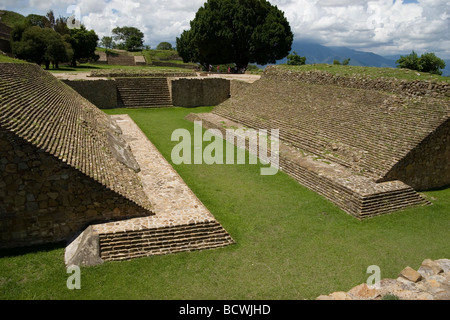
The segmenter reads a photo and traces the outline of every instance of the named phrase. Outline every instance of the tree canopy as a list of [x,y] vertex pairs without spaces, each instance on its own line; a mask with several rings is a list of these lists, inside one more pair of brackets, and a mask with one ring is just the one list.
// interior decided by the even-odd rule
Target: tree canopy
[[287,56],[287,64],[290,65],[305,65],[306,61],[306,57],[300,57],[296,51],[292,51],[294,52]]
[[12,30],[11,35],[11,46],[15,55],[19,58],[39,64],[45,63],[47,70],[52,62],[57,69],[60,62],[65,62],[70,61],[73,66],[76,66],[77,60],[96,58],[95,51],[97,45],[98,37],[93,30],[88,31],[84,26],[77,28],[69,29],[67,25],[67,18],[61,17],[55,18],[53,11],[49,11],[46,16],[32,15],[27,16],[25,20],[16,24]]
[[400,56],[400,58],[396,62],[399,68],[405,68],[418,71],[427,72],[440,75],[443,73],[440,69],[444,69],[446,65],[444,61],[436,56],[434,53],[424,53],[420,58],[414,50],[412,53],[408,55],[404,56]]
[[173,50],[172,45],[168,42],[162,42],[160,43],[159,43],[156,49],[159,50]]
[[12,44],[13,53],[19,58],[37,63],[38,64],[45,63],[46,69],[48,69],[51,62],[57,65],[60,62],[68,61],[69,56],[72,52],[68,46],[67,47],[62,36],[50,28],[42,28],[38,26],[33,26],[19,32],[21,29],[17,28],[15,35],[17,38],[20,32],[20,41],[13,41]]
[[117,27],[112,30],[113,37],[115,41],[120,41],[123,48],[129,51],[134,51],[143,47],[144,35],[138,28],[125,26],[123,27]]
[[191,29],[183,32],[177,40],[177,50],[185,62],[198,62],[206,68],[210,64],[220,64],[235,63],[238,69],[245,69],[250,62],[263,65],[273,63],[287,56],[291,49],[293,34],[289,24],[282,11],[265,0],[208,0],[197,12],[195,18],[190,23]]

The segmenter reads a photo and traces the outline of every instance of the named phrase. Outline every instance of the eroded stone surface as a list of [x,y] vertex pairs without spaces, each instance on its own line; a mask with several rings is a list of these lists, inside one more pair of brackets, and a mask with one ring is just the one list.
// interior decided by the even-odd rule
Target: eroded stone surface
[[396,279],[383,279],[375,286],[368,286],[366,283],[358,285],[347,292],[335,292],[328,295],[321,295],[315,300],[380,300],[387,296],[394,296],[402,300],[450,300],[450,271],[445,267],[450,265],[450,259],[441,259],[437,260],[425,259],[421,266],[433,266],[425,272],[421,273],[409,267],[407,267],[400,272],[400,276]]

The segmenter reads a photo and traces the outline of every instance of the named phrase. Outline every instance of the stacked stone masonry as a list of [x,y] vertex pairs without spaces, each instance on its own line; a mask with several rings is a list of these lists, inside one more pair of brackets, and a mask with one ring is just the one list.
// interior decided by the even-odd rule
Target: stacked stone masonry
[[153,205],[154,216],[137,218],[115,222],[93,225],[92,228],[99,237],[100,257],[103,261],[122,260],[140,257],[206,249],[220,248],[234,243],[233,239],[189,188],[182,179],[131,119],[126,115],[118,115],[113,117],[119,125],[139,164],[141,170],[138,174],[143,183],[144,189]]
[[[356,175],[348,168],[337,163],[332,163],[327,160],[319,159],[316,155],[299,150],[286,143],[281,143],[279,147],[279,169],[288,174],[305,186],[330,200],[346,212],[360,219],[391,212],[415,205],[430,204],[425,199],[409,186],[398,180],[380,183],[376,183],[371,179],[360,175]],[[207,114],[189,114],[186,119],[192,121],[200,121],[206,129],[219,129],[225,138],[228,128],[239,129],[245,132],[246,127],[241,124],[211,113]],[[248,142],[245,146],[252,154],[261,155],[260,150],[252,149]],[[236,144],[236,140],[232,139],[230,143]],[[269,158],[261,158],[267,162]]]
[[118,96],[124,107],[144,107],[167,106],[172,105],[172,100],[169,88],[168,80],[167,78],[153,77],[147,78],[116,78],[115,80],[118,92]]
[[121,148],[124,154],[129,153],[124,143],[114,146],[110,144],[121,141],[121,133],[116,124],[105,114],[79,95],[75,91],[35,65],[1,63],[0,68],[0,126],[2,150],[0,161],[0,209],[1,247],[13,246],[67,240],[89,223],[152,215],[152,205],[143,191],[142,184],[134,168],[127,166],[123,160],[114,155],[114,149]]
[[[450,185],[449,166],[450,142],[448,136],[450,105],[446,93],[447,84],[436,84],[438,94],[412,95],[407,92],[391,93],[399,88],[390,84],[386,86],[362,87],[354,81],[318,72],[287,72],[271,66],[260,79],[247,88],[241,88],[227,101],[216,107],[211,114],[190,115],[190,120],[201,120],[205,126],[224,130],[225,124],[228,128],[243,127],[258,129],[280,129],[280,139],[284,145],[280,154],[280,169],[291,175],[302,184],[323,195],[347,212],[359,218],[390,212],[416,205],[429,203],[413,189],[422,190]],[[380,91],[381,87],[392,92]],[[371,86],[373,83],[363,82]]]

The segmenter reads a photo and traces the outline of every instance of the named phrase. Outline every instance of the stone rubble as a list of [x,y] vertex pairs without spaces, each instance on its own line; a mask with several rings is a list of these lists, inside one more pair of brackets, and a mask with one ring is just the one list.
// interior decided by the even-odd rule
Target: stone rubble
[[450,259],[439,259],[437,260],[425,259],[417,271],[408,266],[401,271],[397,279],[384,279],[380,281],[378,286],[370,286],[365,283],[359,285],[346,292],[341,291],[332,293],[328,295],[321,295],[315,300],[381,300],[391,298],[396,298],[400,300],[450,300]]

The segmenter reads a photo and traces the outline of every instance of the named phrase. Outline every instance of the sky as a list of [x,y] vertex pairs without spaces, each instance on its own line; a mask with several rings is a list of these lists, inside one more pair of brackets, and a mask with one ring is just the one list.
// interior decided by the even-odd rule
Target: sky
[[[450,0],[375,0],[371,1],[355,0],[268,0],[284,12],[294,34],[294,40],[308,40],[327,46],[345,46],[357,50],[373,52],[384,56],[398,54],[407,54],[414,50],[419,54],[431,52],[444,59],[450,59]],[[0,9],[10,10],[26,15],[32,13],[45,15],[49,10],[53,10],[56,16],[70,16],[73,12],[80,15],[82,23],[89,29],[93,29],[100,37],[111,36],[111,30],[117,26],[133,26],[145,33],[145,44],[155,48],[162,40],[175,44],[175,40],[184,30],[188,30],[197,10],[204,4],[206,0],[33,0],[0,0]]]

